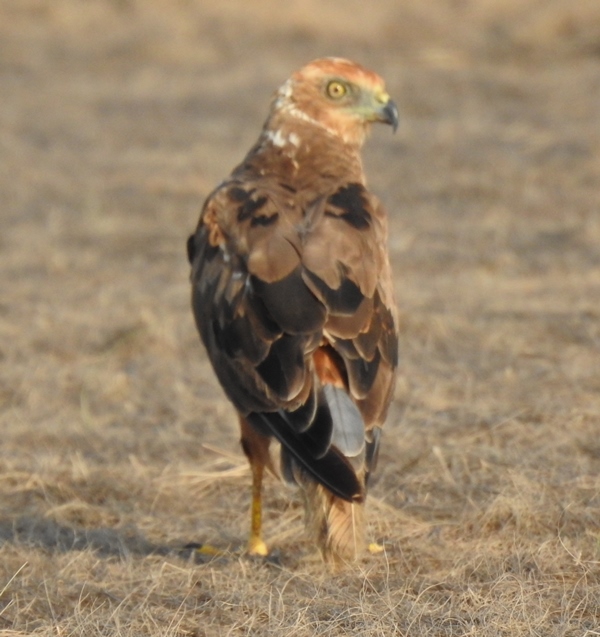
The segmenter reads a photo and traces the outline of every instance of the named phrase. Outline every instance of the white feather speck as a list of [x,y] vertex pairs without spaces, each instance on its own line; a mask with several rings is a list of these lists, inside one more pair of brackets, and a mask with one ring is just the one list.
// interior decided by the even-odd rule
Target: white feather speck
[[274,131],[268,131],[267,136],[273,145],[278,147],[282,147],[286,145],[287,141],[283,134],[282,134],[280,130]]

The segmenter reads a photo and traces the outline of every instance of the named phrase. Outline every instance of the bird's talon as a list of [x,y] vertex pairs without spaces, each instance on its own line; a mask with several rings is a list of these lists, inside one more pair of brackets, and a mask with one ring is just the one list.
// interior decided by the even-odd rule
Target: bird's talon
[[373,542],[368,545],[368,550],[370,554],[374,555],[382,553],[385,549],[384,545],[375,542]]
[[191,542],[182,547],[178,552],[183,557],[187,559],[192,558],[196,561],[205,562],[209,559],[214,558],[221,558],[230,555],[229,550],[220,549],[211,545],[195,542]]
[[195,551],[197,553],[204,556],[211,556],[220,557],[224,556],[227,552],[223,550],[213,546],[204,544],[196,548]]
[[254,556],[258,556],[265,557],[269,555],[268,549],[266,545],[262,539],[258,537],[251,537],[248,543],[247,551],[249,555]]

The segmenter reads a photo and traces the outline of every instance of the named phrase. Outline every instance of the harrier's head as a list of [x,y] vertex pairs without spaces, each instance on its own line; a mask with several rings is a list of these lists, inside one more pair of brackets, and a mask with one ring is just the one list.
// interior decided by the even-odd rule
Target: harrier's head
[[293,74],[278,90],[272,106],[269,120],[291,117],[308,122],[334,135],[342,138],[345,143],[360,146],[363,142],[370,124],[374,122],[382,122],[392,125],[394,131],[398,124],[398,109],[386,91],[383,80],[375,73],[353,62],[339,58],[324,58],[313,61]]

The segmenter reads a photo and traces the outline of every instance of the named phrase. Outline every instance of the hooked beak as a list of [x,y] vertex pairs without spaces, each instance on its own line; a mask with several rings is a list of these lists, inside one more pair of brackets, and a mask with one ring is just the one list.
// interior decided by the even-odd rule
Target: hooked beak
[[386,104],[379,110],[380,117],[380,121],[391,125],[393,129],[393,132],[396,132],[398,125],[399,120],[399,116],[398,109],[394,101],[390,98],[388,98]]
[[394,132],[397,130],[399,119],[398,109],[395,103],[384,89],[373,92],[364,92],[361,102],[357,105],[349,107],[352,115],[367,123],[379,122],[388,124],[392,126]]

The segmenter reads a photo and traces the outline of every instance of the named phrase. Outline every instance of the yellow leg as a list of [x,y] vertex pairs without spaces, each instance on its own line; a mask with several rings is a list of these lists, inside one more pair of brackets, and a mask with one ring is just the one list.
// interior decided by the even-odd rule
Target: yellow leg
[[248,543],[248,553],[252,555],[267,556],[268,552],[267,546],[262,539],[262,482],[264,470],[264,465],[261,463],[251,462],[252,478],[252,493],[251,516],[251,531]]
[[[247,547],[247,551],[249,555],[266,557],[269,553],[266,545],[262,539],[262,483],[265,465],[258,458],[248,455],[252,474],[251,529]],[[225,555],[227,553],[209,545],[201,545],[195,549],[198,554],[205,556],[214,556],[216,557]]]
[[271,467],[269,452],[269,438],[258,433],[244,418],[240,416],[241,434],[241,442],[243,450],[249,461],[252,474],[251,527],[247,550],[250,555],[267,556],[268,552],[267,546],[262,539],[262,483],[265,466]]

